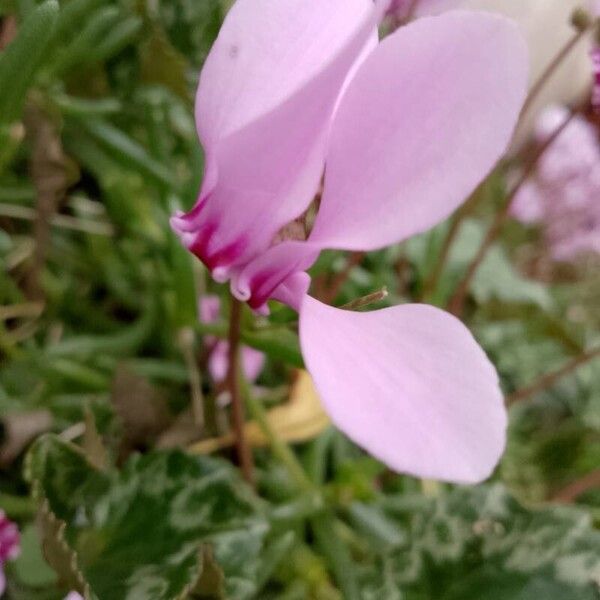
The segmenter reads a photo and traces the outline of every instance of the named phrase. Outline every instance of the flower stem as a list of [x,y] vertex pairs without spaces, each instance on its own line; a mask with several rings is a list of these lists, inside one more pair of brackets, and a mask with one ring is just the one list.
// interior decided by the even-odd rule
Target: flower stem
[[512,205],[516,196],[535,170],[540,160],[546,151],[555,141],[584,106],[581,106],[570,111],[569,115],[563,121],[534,153],[525,167],[521,176],[508,194],[503,207],[497,213],[492,223],[488,229],[480,246],[475,256],[469,265],[464,276],[450,300],[448,306],[449,311],[458,317],[462,315],[465,301],[471,284],[488,251],[496,240],[509,216]]
[[516,402],[524,400],[551,387],[558,381],[564,377],[572,373],[585,364],[592,361],[600,356],[600,346],[584,353],[572,360],[562,367],[555,371],[544,375],[533,383],[507,396],[506,401],[508,405],[514,404]]
[[205,424],[205,419],[204,408],[205,404],[202,389],[202,382],[200,370],[198,367],[194,345],[195,347],[194,333],[191,328],[185,327],[179,331],[179,343],[186,367],[188,373],[191,397],[192,412],[195,425],[202,429]]
[[574,502],[585,493],[594,489],[600,489],[600,469],[593,471],[580,479],[573,482],[552,496],[552,500],[556,502],[569,503]]
[[241,318],[242,304],[232,296],[231,305],[228,341],[229,342],[228,357],[227,387],[231,395],[232,419],[232,427],[234,432],[236,449],[242,473],[248,483],[253,484],[254,480],[254,468],[252,452],[245,435],[245,422],[243,400],[240,390],[240,379],[239,356]]

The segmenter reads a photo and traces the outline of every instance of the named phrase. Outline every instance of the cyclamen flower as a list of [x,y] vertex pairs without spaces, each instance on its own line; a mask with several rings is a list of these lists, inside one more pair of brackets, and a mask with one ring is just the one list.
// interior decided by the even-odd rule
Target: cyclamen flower
[[[525,223],[539,223],[543,226],[546,243],[554,259],[569,261],[581,254],[592,252],[600,253],[600,143],[597,129],[582,117],[576,115],[541,157],[534,177],[524,186],[516,197],[511,210],[514,217]],[[563,107],[549,107],[541,117],[537,125],[536,134],[539,143],[543,143],[568,117],[568,110]]]
[[[229,345],[227,341],[211,336],[205,336],[205,340],[210,349],[208,361],[208,369],[214,382],[221,383],[226,379],[228,370],[228,359]],[[252,348],[242,346],[240,353],[242,369],[247,380],[253,381],[257,379],[263,369],[265,360],[264,354]],[[208,324],[217,322],[220,316],[221,304],[219,297],[214,295],[205,295],[200,298],[199,305],[199,311],[200,321]]]
[[82,596],[77,592],[73,591],[71,591],[65,598],[64,600],[84,600]]
[[[206,153],[206,171],[199,199],[192,211],[172,217],[172,225],[186,247],[205,263],[217,282],[229,281],[233,295],[265,315],[268,300],[279,300],[298,311],[302,353],[328,414],[346,435],[395,470],[429,478],[473,483],[488,476],[504,448],[506,416],[495,370],[464,324],[437,308],[411,304],[360,314],[327,306],[308,295],[310,278],[306,271],[324,249],[377,250],[426,230],[449,216],[492,168],[508,145],[526,91],[526,47],[514,24],[502,17],[457,11],[415,21],[379,43],[376,30],[390,3],[357,0],[238,0],[230,11],[201,73],[196,105],[198,131]],[[312,228],[305,215],[320,187],[324,171],[323,190]]]
[[0,509],[0,596],[4,593],[6,586],[6,581],[3,568],[4,563],[9,560],[13,560],[19,555],[20,549],[20,536],[17,525],[8,519],[3,511]]

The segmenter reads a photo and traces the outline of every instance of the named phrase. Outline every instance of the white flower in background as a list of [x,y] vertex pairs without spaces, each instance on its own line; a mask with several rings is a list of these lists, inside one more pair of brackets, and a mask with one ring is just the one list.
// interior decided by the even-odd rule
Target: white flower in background
[[[576,32],[570,22],[573,10],[586,4],[581,0],[463,0],[462,7],[469,9],[479,9],[501,13],[515,20],[520,26],[528,42],[531,64],[530,81],[535,82],[561,49]],[[590,87],[592,69],[590,62],[590,41],[582,40],[561,65],[546,84],[543,91],[532,106],[528,116],[518,134],[518,142],[523,141],[533,130],[537,116],[541,110],[551,104],[570,104],[576,102]]]

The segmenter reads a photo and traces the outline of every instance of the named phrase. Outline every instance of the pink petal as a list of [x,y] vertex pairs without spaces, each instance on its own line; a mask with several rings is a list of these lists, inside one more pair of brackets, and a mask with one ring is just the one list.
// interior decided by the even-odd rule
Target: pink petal
[[264,367],[265,361],[265,355],[261,352],[252,348],[243,346],[241,349],[241,356],[242,366],[245,377],[248,381],[253,382],[258,378]]
[[197,123],[201,140],[208,147],[271,112],[309,83],[323,68],[325,63],[340,51],[372,8],[371,0],[254,0],[238,0],[232,7],[203,68],[196,100]]
[[422,477],[465,483],[478,482],[488,477],[501,456],[505,444],[506,414],[495,370],[466,327],[454,317],[438,309],[425,305],[406,305],[365,313],[352,312],[331,308],[306,295],[301,311],[300,333],[303,356],[325,407],[336,426],[358,444],[396,471]]
[[199,320],[203,323],[209,324],[219,321],[221,304],[219,296],[207,294],[200,296],[198,303]]
[[508,19],[488,14],[457,11],[434,17],[421,19],[399,30],[380,44],[362,64],[341,102],[333,125],[327,163],[325,188],[320,210],[310,240],[322,246],[353,250],[368,250],[380,248],[426,230],[445,218],[460,205],[492,168],[508,145],[525,95],[527,76],[527,50],[519,30]]
[[226,378],[229,364],[228,353],[229,346],[227,341],[223,340],[219,340],[214,345],[211,351],[208,362],[208,369],[211,377],[214,382],[217,383],[223,382]]
[[189,214],[174,216],[172,223],[185,245],[203,261],[220,281],[228,280],[236,270],[269,247],[278,230],[302,213],[314,198],[322,175],[327,135],[333,110],[348,73],[376,35],[376,23],[385,7],[366,0],[238,0],[227,19],[202,73],[197,102],[197,116],[200,135],[207,154],[207,171],[199,202]]

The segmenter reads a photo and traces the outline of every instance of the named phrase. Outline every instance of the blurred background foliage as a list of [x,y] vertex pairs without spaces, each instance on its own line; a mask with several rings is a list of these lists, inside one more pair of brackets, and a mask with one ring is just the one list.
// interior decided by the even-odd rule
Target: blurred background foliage
[[[600,269],[597,258],[561,266],[548,261],[536,232],[510,222],[475,277],[463,316],[498,368],[511,407],[508,450],[491,484],[459,489],[392,475],[329,427],[303,436],[295,450],[307,475],[303,485],[293,478],[279,453],[257,447],[257,491],[244,484],[227,448],[219,458],[181,451],[189,444],[224,432],[223,392],[206,374],[205,334],[224,336],[226,323],[200,324],[197,318],[197,295],[220,292],[180,246],[167,224],[172,211],[192,206],[201,181],[203,159],[192,118],[196,78],[228,6],[220,0],[0,0],[0,120],[0,507],[22,527],[22,556],[7,565],[9,599],[59,599],[71,588],[96,599],[275,598],[446,600],[594,600],[600,594],[600,368],[585,356],[600,343]],[[445,307],[506,193],[505,172],[498,169],[453,220],[402,245],[364,257],[329,251],[313,269],[315,293],[340,305],[386,286],[390,305],[420,299]],[[258,383],[268,408],[286,399],[294,370],[302,366],[290,311],[275,307],[270,321],[247,322],[243,342],[265,352],[270,360]],[[437,272],[450,228],[457,228],[442,271]],[[199,391],[207,414],[203,425],[197,418]],[[559,370],[552,382],[538,378]]]

